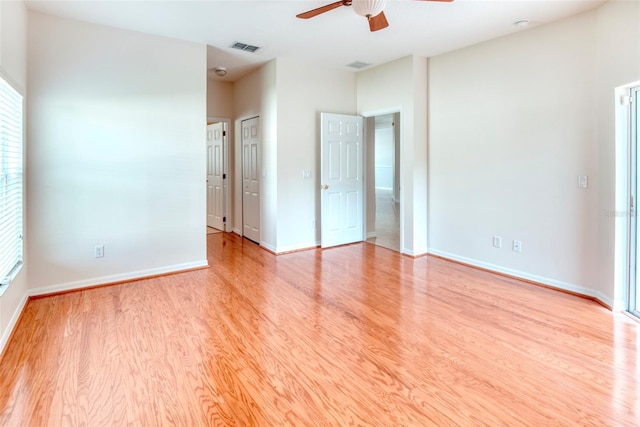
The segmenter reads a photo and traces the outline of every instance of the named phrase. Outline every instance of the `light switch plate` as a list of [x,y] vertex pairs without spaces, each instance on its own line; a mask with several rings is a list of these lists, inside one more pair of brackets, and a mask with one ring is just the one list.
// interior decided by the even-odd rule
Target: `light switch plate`
[[580,188],[584,189],[588,188],[588,176],[578,176],[578,188]]

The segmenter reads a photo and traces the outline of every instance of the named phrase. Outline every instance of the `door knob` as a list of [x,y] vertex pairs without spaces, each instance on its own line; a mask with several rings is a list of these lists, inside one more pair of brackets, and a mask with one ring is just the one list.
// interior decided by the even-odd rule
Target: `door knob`
[[329,189],[329,185],[324,184],[326,185],[321,186],[322,189],[327,190]]

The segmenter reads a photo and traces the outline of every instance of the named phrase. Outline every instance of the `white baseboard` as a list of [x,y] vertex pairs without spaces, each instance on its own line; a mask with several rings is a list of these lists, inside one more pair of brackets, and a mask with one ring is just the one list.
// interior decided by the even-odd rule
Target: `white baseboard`
[[375,238],[377,237],[377,233],[376,231],[366,232],[366,236],[365,240],[367,240],[371,238]]
[[0,338],[0,355],[2,355],[6,345],[14,329],[21,314],[25,308],[26,304],[28,300],[28,293],[25,293],[20,301],[13,314],[4,332]]
[[242,236],[242,234],[241,229],[235,228],[234,229],[233,227],[232,232],[240,236]]
[[90,287],[113,283],[130,281],[159,275],[179,272],[208,266],[207,260],[193,262],[180,264],[164,267],[150,269],[120,274],[105,276],[77,281],[53,285],[30,289],[28,295],[31,296],[36,296],[69,291]]
[[415,258],[425,256],[429,253],[427,252],[419,252],[417,253],[412,250],[406,249],[406,248],[402,250],[401,253]]
[[[611,306],[613,311],[618,312],[623,312],[627,310],[626,302],[623,300],[614,300],[613,305],[609,305]],[[604,299],[599,299],[607,304],[609,304],[607,301],[606,297],[603,296]]]
[[279,254],[290,252],[298,251],[315,249],[320,246],[320,242],[318,241],[313,243],[283,246],[278,247],[277,250],[273,250],[274,253]]
[[264,242],[261,242],[260,245],[268,250],[273,253],[276,253],[276,249],[275,246],[272,245]]
[[596,299],[609,306],[615,309],[618,304],[614,305],[614,300],[598,291],[578,285],[565,282],[516,270],[511,269],[488,263],[474,259],[460,256],[453,254],[433,249],[429,249],[429,253],[444,258],[495,272],[538,283],[547,286],[579,294]]

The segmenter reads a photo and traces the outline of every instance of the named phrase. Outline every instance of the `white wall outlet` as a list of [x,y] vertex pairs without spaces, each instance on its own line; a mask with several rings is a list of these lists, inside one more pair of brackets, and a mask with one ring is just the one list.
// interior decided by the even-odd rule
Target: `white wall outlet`
[[303,179],[311,179],[311,170],[303,170]]
[[522,252],[522,242],[518,240],[513,240],[513,251],[518,252]]
[[578,188],[584,189],[588,188],[588,176],[578,176]]
[[104,245],[96,245],[94,248],[94,256],[95,258],[99,258],[104,257]]
[[493,236],[493,247],[497,248],[501,248],[502,244],[502,240],[501,237],[497,236]]

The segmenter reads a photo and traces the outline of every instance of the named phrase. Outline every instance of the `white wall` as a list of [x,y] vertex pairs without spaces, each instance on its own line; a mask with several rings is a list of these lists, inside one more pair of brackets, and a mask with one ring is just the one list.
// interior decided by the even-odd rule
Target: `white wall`
[[210,117],[227,118],[231,119],[234,113],[233,102],[233,83],[209,77],[207,80],[207,116]]
[[400,184],[401,162],[400,140],[401,136],[400,131],[400,113],[393,113],[394,131],[394,174],[394,200],[399,203],[400,197]]
[[385,127],[376,127],[375,132],[375,187],[387,190],[393,190],[394,174],[394,162],[395,146],[393,138],[394,130],[390,123]]
[[401,187],[401,232],[402,252],[411,255],[420,255],[426,253],[427,249],[427,124],[426,116],[427,108],[427,59],[416,56],[409,56],[374,68],[362,71],[357,74],[357,109],[359,114],[365,114],[400,111]]
[[596,105],[597,137],[596,165],[598,173],[597,206],[595,213],[597,223],[598,243],[596,247],[598,265],[593,286],[596,292],[607,296],[616,308],[623,308],[626,271],[618,271],[619,281],[614,284],[613,279],[615,273],[614,246],[621,255],[620,247],[627,245],[623,238],[616,243],[615,234],[616,222],[620,225],[625,225],[627,218],[623,216],[613,216],[604,214],[615,210],[628,212],[628,206],[615,207],[616,171],[626,171],[626,161],[616,164],[615,118],[614,111],[616,104],[614,89],[620,86],[640,81],[640,1],[610,1],[596,11],[596,37],[596,83],[592,90],[592,98]]
[[261,145],[260,150],[262,175],[260,184],[261,224],[261,244],[274,251],[276,244],[277,216],[277,139],[278,135],[277,120],[276,71],[276,61],[273,60],[234,83],[233,90],[234,117],[236,121],[235,126],[235,171],[234,176],[241,178],[234,181],[234,215],[233,229],[240,234],[242,230],[242,184],[241,179],[242,173],[241,143],[240,120],[260,116]]
[[[277,98],[278,148],[277,160],[278,176],[277,181],[278,189],[277,244],[276,251],[280,252],[310,247],[320,243],[320,112],[328,112],[342,114],[356,114],[356,79],[353,72],[324,68],[280,57],[277,61]],[[303,170],[311,170],[311,179],[303,179]]]
[[[429,162],[429,241],[430,252],[598,297],[607,304],[614,304],[613,281],[614,228],[612,219],[604,217],[603,212],[613,209],[614,186],[613,95],[615,86],[639,79],[638,2],[609,2],[599,9],[554,23],[430,59],[429,80],[430,129]],[[589,189],[577,189],[577,175],[589,175]],[[503,247],[499,250],[492,247],[492,235],[503,237]],[[522,253],[512,252],[512,239],[522,240]]]
[[[262,135],[261,155],[262,165],[261,198],[262,220],[261,245],[274,252],[283,252],[317,245],[319,240],[320,214],[319,176],[320,166],[319,137],[319,114],[324,111],[351,114],[355,113],[355,78],[353,73],[337,70],[323,69],[288,59],[278,58],[234,83],[234,116],[236,120],[236,153],[238,153],[241,140],[239,129],[241,119],[259,115]],[[235,184],[234,229],[240,232],[242,219],[241,183],[238,179]],[[239,155],[235,159],[237,177],[241,176],[241,159]],[[311,170],[311,179],[303,179],[303,170]]]
[[[29,178],[28,194],[30,285],[33,293],[43,292],[206,265],[205,170],[206,74],[206,46],[32,13],[29,17],[28,59],[29,63]],[[94,245],[104,244],[105,258],[94,258]]]
[[[27,39],[27,11],[23,1],[0,1],[0,74],[25,96],[27,95],[27,57],[26,53]],[[20,273],[0,297],[0,355],[26,301],[28,283],[27,278],[30,262],[27,256],[29,242],[25,242],[25,264]],[[28,223],[25,223],[25,236],[29,236]],[[26,149],[28,142],[25,128],[25,135],[24,144]]]

